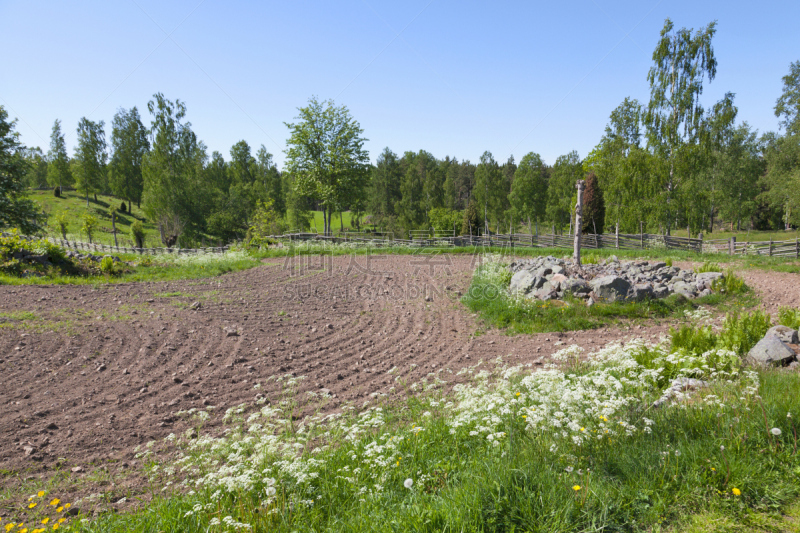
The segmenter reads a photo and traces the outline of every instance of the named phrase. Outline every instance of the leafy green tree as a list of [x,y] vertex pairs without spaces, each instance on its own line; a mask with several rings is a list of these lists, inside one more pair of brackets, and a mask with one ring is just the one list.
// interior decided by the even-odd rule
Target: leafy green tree
[[157,93],[147,106],[152,118],[150,130],[152,147],[143,160],[143,201],[145,213],[158,225],[162,243],[171,248],[186,230],[192,235],[201,229],[205,221],[205,213],[198,209],[198,199],[207,193],[203,189],[203,168],[207,158],[205,146],[197,140],[190,123],[181,123],[186,114],[186,105],[179,100],[171,101],[165,98],[162,93]]
[[747,220],[756,211],[756,199],[759,193],[759,180],[766,170],[765,160],[761,157],[762,146],[757,136],[757,132],[750,129],[749,125],[745,122],[734,130],[723,154],[722,167],[725,178],[721,184],[723,200],[721,204],[721,213],[726,219],[736,223],[737,230],[740,229],[742,220]]
[[250,246],[260,247],[269,243],[269,237],[282,234],[285,230],[285,224],[282,217],[274,207],[274,203],[271,199],[266,202],[259,200],[255,211],[253,215],[251,225],[248,230],[246,239]]
[[48,169],[48,162],[42,151],[38,146],[33,148],[27,148],[24,152],[24,156],[28,163],[28,170],[25,177],[25,181],[26,185],[32,188],[46,188],[48,185],[47,177]]
[[548,199],[546,210],[548,219],[561,230],[570,223],[570,218],[574,208],[573,197],[576,193],[576,184],[579,179],[583,179],[583,167],[577,151],[572,151],[568,154],[558,157],[552,169],[547,191]]
[[85,213],[82,218],[81,232],[87,237],[89,243],[93,243],[93,237],[96,231],[98,224],[98,220],[92,215],[88,213]]
[[674,33],[672,20],[667,19],[652,57],[655,64],[648,73],[651,92],[650,99],[644,119],[647,130],[649,144],[656,153],[667,161],[667,173],[659,179],[658,188],[661,193],[656,205],[660,207],[661,219],[668,234],[679,210],[676,200],[684,183],[684,177],[675,173],[680,150],[696,136],[703,110],[698,101],[703,89],[703,79],[707,77],[710,83],[715,77],[717,64],[711,43],[716,30],[716,22],[712,23],[693,34],[691,30],[683,28]]
[[463,214],[459,211],[454,210],[443,207],[432,208],[429,214],[430,225],[433,229],[438,232],[446,235],[453,231],[457,236],[460,232],[463,221]]
[[66,212],[61,212],[55,219],[55,223],[56,227],[61,235],[62,235],[62,239],[67,240],[67,234],[71,220],[69,216]]
[[473,189],[473,195],[477,203],[482,209],[484,223],[488,232],[490,222],[497,226],[503,221],[507,198],[506,180],[498,164],[494,159],[490,151],[486,151],[481,157],[480,162],[475,169],[475,185]]
[[585,179],[585,188],[583,196],[583,206],[582,215],[583,219],[581,231],[585,234],[603,234],[605,221],[605,206],[603,192],[600,186],[597,176],[591,171]]
[[268,151],[264,145],[261,145],[256,155],[255,172],[257,181],[259,182],[266,192],[267,197],[273,202],[273,209],[281,217],[285,217],[287,208],[285,196],[283,188],[283,182],[281,174],[273,160],[272,154]]
[[406,152],[403,157],[403,162],[406,169],[400,187],[400,198],[394,208],[398,215],[401,226],[407,230],[419,228],[425,225],[427,214],[427,203],[425,193],[425,183],[428,172],[433,170],[436,164],[435,160],[432,155],[421,149],[419,153]]
[[48,162],[48,182],[51,187],[59,187],[60,190],[65,186],[69,186],[73,184],[74,179],[71,171],[69,158],[67,154],[65,138],[61,130],[61,121],[56,119],[53,126],[51,134],[50,149],[47,156]]
[[776,102],[774,110],[776,117],[782,118],[781,125],[786,130],[787,134],[796,135],[800,135],[800,61],[796,61],[790,64],[790,72],[782,78],[784,84],[782,93]]
[[524,156],[515,172],[509,199],[516,220],[522,222],[527,221],[529,232],[531,231],[531,221],[535,221],[538,235],[538,225],[544,218],[546,213],[548,178],[547,169],[539,154],[531,152]]
[[77,188],[85,194],[88,208],[89,204],[89,195],[93,193],[97,202],[96,193],[102,190],[106,176],[106,161],[107,157],[104,127],[104,121],[94,122],[84,117],[80,121],[77,129],[78,139],[78,145],[74,158],[77,162],[78,172],[76,176]]
[[19,134],[15,130],[17,120],[9,121],[7,112],[4,107],[0,105],[0,229],[18,227],[22,233],[29,234],[38,233],[42,228],[44,217],[34,202],[24,196],[24,181],[25,175],[28,170],[28,163],[24,157],[25,147],[19,141]]
[[134,200],[140,208],[143,189],[142,161],[149,150],[149,142],[146,129],[142,122],[137,107],[128,110],[120,108],[115,115],[112,122],[111,145],[111,155],[109,165],[109,184],[112,192],[119,197],[128,200],[128,210],[130,211]]
[[336,106],[332,100],[320,102],[313,96],[306,107],[299,108],[298,123],[285,123],[290,131],[287,151],[286,171],[294,177],[294,183],[300,194],[318,201],[323,210],[325,234],[331,233],[331,215],[349,203],[348,199],[363,192],[369,180],[369,156],[363,145],[368,140],[362,137],[363,131],[346,106]]

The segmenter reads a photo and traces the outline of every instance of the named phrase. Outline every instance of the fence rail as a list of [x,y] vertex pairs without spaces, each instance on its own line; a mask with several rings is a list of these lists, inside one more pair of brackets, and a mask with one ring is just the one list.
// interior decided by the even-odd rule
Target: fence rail
[[[50,237],[43,238],[51,243],[62,247],[69,250],[105,253],[125,253],[146,255],[175,254],[223,253],[231,248],[229,245],[221,247],[212,247],[191,249],[183,248],[140,248],[108,245],[96,243],[89,243],[78,241],[72,241]],[[17,235],[21,238],[28,240],[37,240],[38,237],[23,235]],[[10,233],[2,232],[2,236],[7,237],[14,235]]]
[[[346,243],[364,244],[379,247],[401,245],[416,247],[454,247],[475,246],[488,247],[573,248],[575,235],[509,233],[501,234],[456,236],[449,232],[442,234],[436,232],[418,231],[410,234],[410,239],[397,238],[393,233],[342,232],[330,236],[309,232],[297,232],[271,236],[276,241],[308,241],[327,242],[335,244]],[[651,234],[585,234],[581,236],[581,247],[585,249],[615,249],[626,250],[659,249],[682,250],[700,253],[722,253],[730,255],[759,255],[800,258],[800,239],[780,241],[753,241],[737,242],[736,238],[707,240]],[[231,246],[196,248],[140,248],[90,243],[47,237],[47,241],[67,249],[90,252],[142,254],[146,255],[223,253],[229,250]],[[38,237],[19,235],[23,239],[32,240]],[[2,232],[3,236],[7,237],[13,234]]]

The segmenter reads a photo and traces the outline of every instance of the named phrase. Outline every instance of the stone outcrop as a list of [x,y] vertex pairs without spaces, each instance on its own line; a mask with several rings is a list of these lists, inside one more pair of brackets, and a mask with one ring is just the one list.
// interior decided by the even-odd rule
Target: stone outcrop
[[516,261],[509,266],[513,274],[509,288],[511,294],[530,299],[546,300],[563,298],[567,294],[588,300],[590,304],[597,302],[640,301],[648,299],[663,298],[675,293],[690,299],[710,294],[714,282],[723,277],[723,273],[715,272],[696,273],[655,261],[620,261],[613,255],[600,264],[588,264],[579,267],[570,260],[548,256]]

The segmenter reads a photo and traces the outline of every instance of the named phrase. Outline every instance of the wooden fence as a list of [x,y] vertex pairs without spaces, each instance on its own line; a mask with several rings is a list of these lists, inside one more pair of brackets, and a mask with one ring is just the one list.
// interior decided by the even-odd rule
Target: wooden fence
[[729,239],[718,239],[705,241],[703,247],[703,251],[709,253],[723,253],[731,255],[760,255],[782,257],[800,258],[800,239],[787,240],[783,241],[774,241],[770,239],[769,241],[737,241],[736,236]]
[[[89,243],[78,241],[72,241],[48,237],[44,239],[65,249],[86,252],[96,252],[106,254],[123,253],[153,255],[166,254],[191,254],[214,253],[223,253],[231,248],[229,245],[221,247],[212,247],[192,249],[180,248],[140,248],[108,245],[96,243]],[[38,239],[37,237],[22,235],[18,237],[28,240],[34,240]],[[5,237],[13,236],[11,233],[0,233]]]

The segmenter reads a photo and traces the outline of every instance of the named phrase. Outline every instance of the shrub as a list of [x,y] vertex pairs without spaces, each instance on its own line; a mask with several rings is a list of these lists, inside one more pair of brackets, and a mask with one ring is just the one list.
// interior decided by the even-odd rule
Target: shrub
[[69,218],[66,213],[61,212],[55,219],[57,229],[61,232],[62,239],[66,240],[66,235],[68,230],[69,224]]
[[117,270],[114,260],[111,256],[104,256],[100,262],[100,269],[103,273],[108,275],[112,275],[116,274]]
[[671,267],[673,266],[673,262],[672,258],[666,258],[665,260],[666,266]]
[[735,275],[731,269],[729,269],[722,278],[715,281],[712,286],[712,290],[715,292],[719,292],[729,294],[740,294],[745,293],[748,289],[743,279]]
[[723,324],[723,329],[719,336],[719,344],[723,347],[731,350],[735,352],[740,356],[746,355],[755,344],[762,339],[768,329],[772,326],[770,315],[759,309],[749,313],[741,315],[734,313],[727,316]]
[[53,191],[54,195],[56,198],[60,198],[61,196],[61,187],[57,186],[55,186]]
[[706,261],[699,267],[693,270],[695,273],[716,272],[722,272],[721,267],[717,264]]
[[98,220],[92,215],[88,213],[83,215],[82,222],[81,231],[88,239],[91,244],[93,236],[98,224]]
[[125,202],[126,201],[122,201],[120,205],[119,211],[122,213],[126,213],[127,211],[127,206]]
[[787,307],[780,307],[778,314],[778,324],[789,327],[793,329],[800,329],[800,309],[794,309]]
[[684,325],[677,329],[671,328],[670,331],[672,351],[676,351],[682,349],[690,353],[698,355],[715,348],[718,343],[718,336],[713,332],[709,326],[694,327],[688,325]]
[[135,243],[136,248],[144,248],[145,237],[145,233],[143,225],[139,219],[133,222],[130,228],[130,232],[131,236]]
[[479,209],[475,201],[471,200],[464,212],[461,233],[463,235],[479,235],[483,233],[483,219]]
[[456,234],[459,234],[461,229],[463,214],[459,211],[441,207],[443,208],[432,208],[429,213],[429,220],[432,228],[436,231],[442,233],[448,233],[454,230]]

